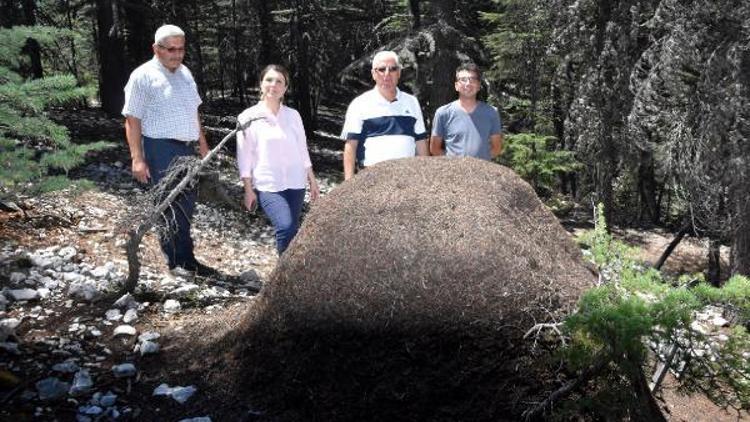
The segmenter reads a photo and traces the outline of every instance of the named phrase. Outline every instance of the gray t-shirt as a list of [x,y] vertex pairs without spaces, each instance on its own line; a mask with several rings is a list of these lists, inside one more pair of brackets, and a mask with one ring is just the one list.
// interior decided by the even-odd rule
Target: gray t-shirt
[[433,119],[432,135],[442,137],[445,147],[446,156],[470,156],[487,160],[491,160],[490,147],[490,135],[501,134],[502,126],[498,111],[492,106],[480,101],[472,113],[466,113],[460,106],[457,100],[438,108]]

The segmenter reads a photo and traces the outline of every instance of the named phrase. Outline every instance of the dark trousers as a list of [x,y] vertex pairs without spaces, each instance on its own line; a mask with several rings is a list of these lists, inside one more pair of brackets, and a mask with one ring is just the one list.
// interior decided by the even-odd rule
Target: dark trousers
[[298,231],[301,213],[304,199],[305,189],[288,189],[280,192],[272,192],[258,191],[257,196],[260,205],[274,227],[278,254],[281,255],[286,249]]
[[[190,270],[195,270],[196,262],[193,252],[193,242],[190,235],[191,221],[195,206],[196,194],[195,190],[185,189],[165,212],[164,218],[169,224],[168,230],[162,232],[160,239],[161,248],[167,259],[169,268],[171,269],[178,266]],[[168,139],[156,139],[143,136],[143,149],[145,157],[151,175],[150,184],[155,185],[164,177],[169,166],[175,158],[182,156],[194,156],[195,152],[193,145],[180,141]],[[164,197],[156,199],[160,202]]]

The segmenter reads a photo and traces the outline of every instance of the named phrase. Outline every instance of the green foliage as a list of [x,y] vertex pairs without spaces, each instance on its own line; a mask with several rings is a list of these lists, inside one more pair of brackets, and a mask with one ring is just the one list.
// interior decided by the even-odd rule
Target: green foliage
[[[633,359],[645,366],[649,353],[648,344],[669,345],[678,343],[681,356],[711,345],[712,351],[706,354],[691,354],[690,358],[679,358],[687,362],[680,381],[684,387],[709,392],[709,396],[718,403],[750,405],[750,367],[745,356],[750,350],[750,337],[744,327],[740,325],[722,334],[729,339],[720,342],[718,332],[696,330],[693,326],[697,314],[709,307],[732,310],[745,322],[750,315],[750,279],[736,275],[721,289],[702,282],[692,289],[684,277],[674,286],[668,283],[659,271],[644,266],[633,258],[632,249],[613,239],[606,229],[602,205],[597,208],[597,224],[593,231],[582,236],[582,241],[589,246],[589,257],[599,267],[602,278],[600,285],[586,292],[579,302],[577,311],[566,319],[564,326],[571,340],[563,352],[573,368],[589,367],[597,355],[605,354],[612,363],[623,371]],[[715,397],[710,391],[716,391]]]
[[25,80],[15,71],[20,64],[21,50],[30,36],[43,44],[52,42],[59,36],[68,34],[68,31],[43,27],[16,27],[8,29],[0,29],[0,165],[1,196],[14,195],[22,191],[45,191],[70,186],[70,181],[53,173],[61,171],[67,175],[70,170],[82,164],[87,152],[107,148],[109,144],[101,142],[84,145],[71,144],[68,129],[51,121],[45,114],[45,109],[50,106],[58,106],[82,99],[91,94],[91,89],[79,86],[72,75],[55,75],[33,80]]
[[575,159],[572,153],[568,151],[554,150],[555,138],[531,133],[519,133],[505,136],[504,153],[496,160],[510,167],[521,177],[532,185],[539,194],[552,192],[560,174],[576,171],[581,166]]

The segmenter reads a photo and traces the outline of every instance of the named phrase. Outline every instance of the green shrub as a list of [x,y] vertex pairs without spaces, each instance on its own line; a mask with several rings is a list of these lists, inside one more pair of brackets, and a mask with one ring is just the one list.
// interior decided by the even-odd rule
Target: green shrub
[[[661,273],[633,259],[632,249],[614,239],[607,233],[601,205],[599,205],[596,228],[578,240],[588,247],[590,260],[598,266],[602,279],[600,285],[586,292],[580,301],[576,312],[569,316],[564,323],[565,333],[570,339],[562,353],[574,368],[579,369],[591,365],[598,355],[605,354],[614,367],[625,371],[628,365],[627,359],[635,359],[644,368],[649,360],[649,346],[659,345],[664,348],[677,344],[678,350],[677,361],[682,361],[680,384],[686,389],[706,392],[717,404],[747,407],[750,403],[750,368],[747,357],[750,350],[750,338],[744,325],[750,316],[750,280],[741,276],[734,276],[720,289],[703,282],[694,285],[695,276],[685,276],[674,282],[665,279]],[[736,315],[737,319],[731,330],[716,330],[704,332],[693,327],[697,313],[705,311],[709,306]],[[695,350],[706,350],[711,349],[710,353],[694,353]]]
[[536,192],[541,195],[546,195],[552,192],[560,175],[575,171],[582,166],[575,159],[572,152],[568,151],[554,150],[555,137],[545,136],[532,133],[520,133],[505,136],[504,152],[495,160],[503,164],[509,166],[521,177],[532,185]]
[[21,51],[28,38],[34,38],[42,45],[48,44],[57,37],[63,35],[67,31],[45,27],[14,27],[0,29],[0,197],[12,197],[22,192],[30,193],[68,187],[71,182],[65,177],[60,177],[60,172],[67,176],[70,170],[82,164],[87,152],[105,149],[109,144],[102,141],[83,145],[71,144],[68,129],[55,123],[47,117],[45,110],[51,106],[59,106],[83,99],[92,94],[91,88],[80,87],[72,75],[52,75],[39,79],[25,80],[16,71],[21,64],[22,56]]

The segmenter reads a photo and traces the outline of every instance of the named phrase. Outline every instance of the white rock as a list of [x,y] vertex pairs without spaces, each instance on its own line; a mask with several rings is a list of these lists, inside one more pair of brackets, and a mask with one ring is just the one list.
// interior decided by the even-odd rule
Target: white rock
[[113,305],[114,307],[121,308],[133,309],[137,308],[139,304],[131,294],[127,293],[118,299]]
[[148,354],[155,354],[159,352],[160,348],[159,344],[151,341],[147,341],[143,342],[139,345],[140,351],[141,356],[144,356]]
[[110,321],[118,321],[122,319],[122,315],[119,309],[111,309],[105,312],[105,318]]
[[136,374],[136,370],[135,366],[131,363],[127,363],[114,366],[112,368],[113,373],[116,378],[120,378],[131,377]]
[[135,321],[137,321],[138,317],[137,311],[134,309],[128,309],[123,317],[123,321],[124,323],[129,324]]
[[187,283],[182,286],[175,289],[169,295],[173,297],[183,298],[193,292],[197,291],[200,287],[198,285],[191,283]]
[[714,326],[721,327],[728,325],[728,320],[727,320],[721,316],[717,315],[711,321]]
[[71,297],[87,301],[93,301],[101,297],[102,293],[99,289],[99,286],[94,282],[90,280],[84,280],[80,281],[71,283],[69,287],[68,294]]
[[181,305],[179,301],[173,299],[169,299],[164,302],[163,308],[165,312],[177,312],[181,309]]
[[39,288],[36,290],[38,295],[40,299],[44,299],[48,298],[51,294],[51,293],[50,289],[43,287],[41,288]]
[[15,334],[15,330],[21,322],[19,319],[13,318],[8,318],[0,320],[0,342],[5,342],[7,338]]
[[27,275],[23,273],[19,272],[12,272],[10,275],[10,282],[13,284],[19,284],[23,282],[27,279]]
[[197,388],[193,386],[181,387],[183,386],[170,387],[166,384],[161,384],[154,390],[153,394],[154,396],[163,395],[169,396],[179,403],[184,404],[197,390]]
[[115,328],[113,332],[113,336],[123,335],[130,336],[135,336],[137,332],[136,330],[133,326],[127,325],[119,325],[119,326]]
[[66,272],[62,274],[62,277],[63,281],[68,282],[80,282],[84,280],[84,276],[82,274],[72,271],[70,272]]
[[80,369],[74,376],[73,384],[69,390],[69,394],[76,395],[88,392],[93,386],[93,381],[88,370],[89,369]]
[[708,334],[709,330],[702,324],[697,321],[693,321],[691,324],[691,329],[699,333],[704,335]]
[[94,269],[90,272],[91,276],[95,278],[105,278],[103,279],[109,278],[110,274],[110,270],[108,267],[104,266],[99,266]]
[[152,341],[157,339],[160,338],[160,334],[157,332],[151,331],[147,331],[138,336],[138,340],[139,342]]
[[23,288],[25,289],[18,289],[8,290],[6,294],[8,296],[12,299],[16,301],[25,301],[34,300],[38,298],[39,296],[37,291],[33,289]]
[[68,246],[63,248],[58,251],[58,256],[66,260],[70,260],[71,259],[77,254],[77,250],[73,247],[72,246]]

